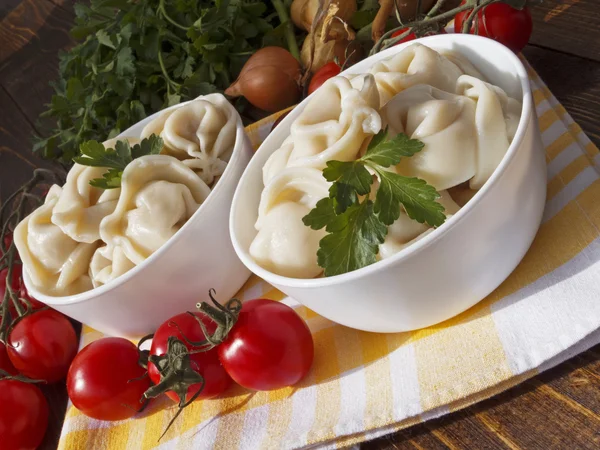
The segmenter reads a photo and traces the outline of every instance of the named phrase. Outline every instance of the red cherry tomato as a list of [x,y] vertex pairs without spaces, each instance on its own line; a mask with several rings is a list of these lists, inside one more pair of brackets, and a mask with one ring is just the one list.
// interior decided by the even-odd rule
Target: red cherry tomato
[[[197,398],[204,399],[215,397],[225,391],[231,385],[231,378],[220,363],[216,348],[209,351],[191,354],[190,358],[193,369],[204,377],[204,388],[201,383],[192,384],[187,390],[186,397],[186,402],[202,387],[202,391]],[[168,338],[173,335],[183,342],[190,351],[196,349],[186,342],[182,334],[190,341],[201,341],[205,338],[203,332],[197,321],[190,314],[183,313],[173,317],[165,322],[159,327],[154,335],[150,352],[151,355],[163,355],[167,353]],[[210,334],[216,330],[216,324],[201,312],[193,313],[201,319]],[[148,363],[148,372],[153,383],[158,384],[161,377],[159,372],[153,363]],[[167,396],[176,402],[180,400],[175,392],[167,391]]]
[[110,337],[97,340],[83,348],[74,359],[69,370],[67,378],[67,392],[75,407],[87,416],[100,420],[114,421],[127,419],[135,415],[143,405],[143,394],[150,386],[149,376],[145,376],[146,370],[138,364],[139,356],[139,351],[133,343],[123,338]]
[[[496,40],[509,48],[515,52],[521,51],[528,42],[532,33],[533,24],[531,15],[528,7],[518,10],[505,3],[492,3],[478,12],[479,26],[476,34]],[[469,10],[458,13],[455,17],[455,28],[456,32],[461,32],[464,24],[471,12]],[[475,23],[474,20],[469,34],[475,34]]]
[[220,360],[230,376],[243,387],[255,390],[271,390],[293,385],[300,381],[309,372],[314,356],[314,346],[311,334],[306,324],[294,310],[285,304],[265,299],[255,299],[244,303],[236,323],[223,343],[217,347]]
[[70,365],[77,352],[78,344],[76,333],[68,319],[56,311],[49,309],[35,312],[18,321],[9,334],[7,348],[10,360],[16,369],[25,376],[33,379],[44,380],[51,383],[61,380],[66,376]]
[[48,420],[48,405],[42,393],[38,387],[32,384],[3,378],[0,382],[0,449],[5,450],[32,450],[39,446],[46,431]]
[[[410,41],[416,39],[416,35],[414,33],[410,33],[399,41],[394,45],[397,45],[401,43]],[[395,32],[391,35],[391,39],[399,36],[406,32],[409,29],[405,28]]]
[[[416,35],[414,33],[410,33],[395,44],[393,45],[396,45],[416,39]],[[405,28],[395,32],[391,35],[391,39],[399,36],[406,32],[409,28]],[[437,34],[446,34],[446,31],[444,29],[440,29],[437,33],[435,32],[428,32],[423,35],[425,36],[429,36]]]
[[[46,306],[46,305],[40,302],[29,295],[29,293],[26,288],[24,283],[21,280],[21,283],[19,293],[19,298],[28,300],[33,310],[38,310]],[[23,303],[23,307],[27,306],[22,302],[20,303]]]
[[[13,265],[11,288],[17,294],[19,298],[28,300],[33,310],[42,309],[45,305],[31,297],[28,292],[22,279],[22,265],[18,264]],[[6,289],[6,281],[8,270],[7,268],[0,271],[0,305],[3,301]],[[12,318],[16,318],[17,312],[11,300],[9,307]],[[22,300],[21,303],[25,310],[26,306]]]
[[17,372],[10,360],[7,352],[5,344],[4,344],[0,342],[0,370],[3,370],[8,373],[12,375],[16,374]]
[[325,81],[337,75],[341,72],[341,67],[335,62],[331,61],[320,68],[312,77],[309,85],[308,92],[309,95],[322,85]]

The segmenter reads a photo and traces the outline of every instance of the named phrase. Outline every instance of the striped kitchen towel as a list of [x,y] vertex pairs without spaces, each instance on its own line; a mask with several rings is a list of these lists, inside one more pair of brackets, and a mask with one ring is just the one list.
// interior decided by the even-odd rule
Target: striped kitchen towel
[[[255,276],[250,278],[239,294],[240,299],[265,297],[291,304],[307,322],[313,334],[315,345],[315,361],[310,375],[297,386],[270,392],[250,392],[234,386],[220,399],[196,402],[187,408],[159,443],[158,438],[175,412],[173,404],[161,399],[135,419],[118,422],[102,422],[87,418],[69,404],[60,442],[59,449],[226,449],[273,449],[306,447],[337,448],[359,443],[462,408],[496,394],[600,342],[600,176],[597,170],[600,153],[528,65],[548,163],[548,197],[543,223],[531,248],[517,269],[495,292],[471,309],[444,323],[414,332],[391,334],[366,333],[337,325],[293,301]],[[271,117],[249,127],[248,132],[256,148],[269,132],[275,117]],[[98,332],[84,328],[82,346],[102,336]]]

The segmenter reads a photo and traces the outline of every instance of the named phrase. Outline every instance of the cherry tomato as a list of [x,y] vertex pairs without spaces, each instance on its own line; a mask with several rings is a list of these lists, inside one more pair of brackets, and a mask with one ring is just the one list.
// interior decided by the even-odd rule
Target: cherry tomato
[[311,334],[306,324],[294,310],[285,304],[265,299],[255,299],[244,303],[236,323],[223,343],[217,347],[220,359],[228,374],[241,386],[255,390],[271,390],[293,385],[300,381],[309,371],[313,361],[314,347]]
[[17,372],[10,360],[7,352],[5,344],[4,344],[0,342],[0,370],[3,370],[8,373],[12,375],[16,374]]
[[308,89],[308,93],[309,95],[322,85],[325,81],[337,75],[341,72],[341,67],[335,62],[332,61],[322,66],[312,77]]
[[[201,383],[193,384],[187,388],[186,402],[202,387],[202,391],[197,398],[203,399],[212,398],[224,392],[231,385],[231,379],[219,361],[217,350],[213,349],[207,352],[194,353],[190,355],[192,368],[204,377],[204,388]],[[159,327],[154,335],[150,352],[151,355],[163,355],[167,353],[168,337],[173,336],[184,342],[189,351],[196,349],[186,342],[182,334],[190,341],[201,341],[205,338],[203,332],[197,321],[186,312],[173,317],[165,322]],[[210,334],[216,330],[216,324],[201,312],[193,313],[201,319]],[[161,376],[154,364],[148,363],[148,372],[153,383],[158,384]],[[175,392],[167,391],[167,396],[176,402],[180,400]]]
[[[42,309],[45,305],[31,297],[28,292],[22,279],[22,266],[16,263],[13,267],[11,287],[17,294],[19,298],[28,300],[33,310]],[[7,267],[0,272],[0,305],[3,301],[6,289],[6,280],[8,271]],[[9,311],[11,312],[11,317],[14,318],[18,315],[15,307],[11,300],[9,307]],[[21,303],[25,310],[26,305],[22,300]]]
[[[4,255],[4,249],[9,249],[13,241],[12,233],[9,233],[4,236],[3,243],[4,241],[4,247],[0,247],[0,257]],[[16,260],[19,260],[19,256],[16,252],[15,255]]]
[[138,364],[139,352],[136,346],[131,342],[123,338],[107,337],[93,342],[82,349],[73,360],[67,376],[67,392],[75,407],[87,416],[100,420],[114,421],[127,419],[135,415],[143,405],[143,394],[150,386],[150,381],[144,368]]
[[[395,44],[393,45],[397,45],[401,43],[410,41],[416,39],[416,35],[414,33],[410,33]],[[405,28],[395,32],[391,35],[391,39],[399,36],[406,32],[409,29]]]
[[46,431],[48,420],[48,405],[42,393],[38,387],[32,384],[10,379],[2,379],[0,383],[0,447],[4,450],[32,450],[39,446]]
[[[532,19],[529,9],[526,7],[521,10],[518,10],[505,3],[492,3],[478,12],[479,25],[477,32],[478,35],[493,39],[503,44],[515,52],[521,51],[528,42],[531,35],[533,26]],[[469,10],[458,13],[455,17],[455,31],[461,32],[464,23],[467,19],[471,11]],[[469,33],[475,34],[475,20]]]
[[7,349],[11,362],[18,371],[29,378],[54,382],[61,380],[66,376],[70,364],[77,352],[78,345],[76,333],[68,319],[57,311],[49,309],[35,312],[18,321],[9,334]]
[[[37,310],[42,308],[46,306],[46,305],[42,303],[30,296],[28,291],[27,290],[23,281],[21,280],[20,284],[19,297],[19,298],[28,300],[33,310]],[[24,309],[27,306],[22,302],[23,304]]]
[[[14,264],[13,267],[12,274],[11,287],[15,292],[19,293],[21,286],[22,268],[21,264]],[[5,268],[0,271],[0,302],[4,297],[6,289],[6,285],[8,270],[8,268]]]

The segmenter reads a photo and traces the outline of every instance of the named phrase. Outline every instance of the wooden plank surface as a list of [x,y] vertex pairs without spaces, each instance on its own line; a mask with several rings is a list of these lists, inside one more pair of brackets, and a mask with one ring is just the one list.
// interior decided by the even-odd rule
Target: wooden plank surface
[[600,62],[600,3],[596,0],[544,0],[541,4],[532,9],[532,14],[534,21],[534,30],[531,43],[539,46],[590,59]]
[[[362,445],[366,449],[526,448],[539,449],[562,448],[600,448],[600,345],[591,350],[498,396],[466,409]],[[0,86],[0,104],[4,107],[0,119],[0,199],[27,178],[32,167],[44,163],[30,154],[29,138],[34,130],[37,118],[52,93],[46,83],[56,75],[57,51],[71,44],[68,31],[73,18],[72,7],[74,0],[0,0]],[[557,97],[596,144],[600,144],[600,0],[546,0],[532,12],[535,23],[532,44],[523,53]],[[42,449],[54,449],[60,432],[66,401],[65,386],[58,384],[45,388],[51,408],[50,425]]]

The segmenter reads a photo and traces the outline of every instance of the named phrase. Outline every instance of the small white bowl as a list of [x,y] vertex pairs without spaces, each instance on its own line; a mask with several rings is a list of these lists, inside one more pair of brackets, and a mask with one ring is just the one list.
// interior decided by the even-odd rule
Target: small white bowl
[[[72,296],[55,297],[42,294],[33,286],[25,270],[24,279],[27,288],[33,297],[61,312],[105,334],[135,338],[154,332],[163,321],[176,314],[195,309],[195,303],[207,299],[209,289],[214,288],[219,299],[228,300],[238,291],[250,275],[249,270],[240,262],[231,244],[228,222],[233,194],[239,180],[253,153],[252,148],[239,116],[236,128],[236,143],[231,157],[223,174],[207,198],[193,215],[171,239],[142,263],[118,278],[98,288]],[[150,116],[121,133],[119,137],[139,137],[145,125],[166,110],[178,108],[189,101],[171,107]]]
[[[438,50],[453,50],[466,56],[488,80],[504,89],[510,96],[522,100],[523,108],[517,132],[504,158],[489,180],[461,210],[444,224],[425,237],[391,257],[356,271],[332,277],[311,279],[295,279],[277,275],[259,266],[249,254],[249,247],[256,234],[254,227],[262,188],[262,166],[288,135],[290,127],[306,105],[310,97],[297,106],[271,133],[253,157],[237,187],[232,204],[230,227],[234,247],[239,257],[250,270],[285,293],[319,314],[335,322],[357,329],[376,332],[402,332],[429,326],[451,318],[476,304],[500,285],[516,267],[530,246],[540,225],[546,197],[546,168],[544,152],[526,70],[516,55],[504,46],[490,39],[464,34],[450,34],[425,38],[414,41]],[[377,61],[390,57],[415,42],[410,42],[386,50],[354,65],[343,73],[349,74],[364,73]]]

